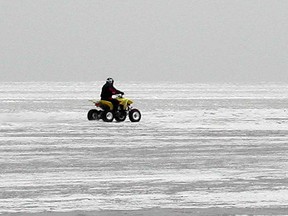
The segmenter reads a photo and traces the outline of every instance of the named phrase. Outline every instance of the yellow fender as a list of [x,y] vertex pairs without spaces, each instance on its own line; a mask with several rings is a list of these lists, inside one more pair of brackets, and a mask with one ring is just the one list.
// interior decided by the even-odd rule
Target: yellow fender
[[[96,107],[101,106],[99,107],[104,106],[110,107],[108,108],[111,110],[113,110],[113,106],[112,102],[104,100],[88,100],[95,104]],[[127,110],[129,105],[133,103],[133,101],[129,99],[125,98],[118,97],[116,98],[119,102],[119,105],[122,105],[125,111],[126,110]]]
[[110,107],[108,108],[111,110],[113,110],[113,105],[110,101],[102,100],[88,100],[95,104],[95,106],[101,106],[99,107],[104,106]]
[[128,105],[132,104],[134,102],[132,100],[125,98],[119,98],[121,97],[117,98],[117,99],[119,102],[119,104],[123,106],[124,110],[127,110]]
[[113,110],[113,106],[112,102],[104,100],[100,100],[99,102],[101,106],[108,106],[110,110]]

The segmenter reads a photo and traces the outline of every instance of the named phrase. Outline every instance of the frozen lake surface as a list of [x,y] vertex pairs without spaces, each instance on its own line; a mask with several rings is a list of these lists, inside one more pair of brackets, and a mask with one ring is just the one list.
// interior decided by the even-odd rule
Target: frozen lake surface
[[88,99],[98,99],[103,82],[78,82],[54,83],[36,82],[34,83],[0,83],[0,213],[57,211],[128,210],[151,208],[208,208],[212,207],[229,208],[288,208],[288,85],[280,84],[237,85],[227,84],[150,83],[125,83],[117,82],[114,86],[124,91],[126,96],[134,101],[134,107],[142,111],[142,120],[138,123],[131,123],[128,119],[121,123],[114,122],[88,121],[86,115],[93,105]]

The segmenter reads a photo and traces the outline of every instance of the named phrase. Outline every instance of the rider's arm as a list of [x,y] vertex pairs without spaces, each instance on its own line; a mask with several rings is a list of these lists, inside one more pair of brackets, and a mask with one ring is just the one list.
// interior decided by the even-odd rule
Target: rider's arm
[[123,94],[125,93],[119,90],[117,90],[117,94],[125,95]]
[[121,94],[124,95],[124,92],[121,91],[116,89],[117,88],[113,87],[112,86],[111,91],[113,95],[117,94]]

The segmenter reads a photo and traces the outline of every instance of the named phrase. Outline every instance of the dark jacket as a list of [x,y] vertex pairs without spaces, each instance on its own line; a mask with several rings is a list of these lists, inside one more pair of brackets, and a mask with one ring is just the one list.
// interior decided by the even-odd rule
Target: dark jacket
[[116,89],[113,85],[114,84],[111,84],[107,82],[105,82],[107,83],[103,85],[101,95],[101,100],[112,100],[112,95],[119,94],[124,94],[123,92]]

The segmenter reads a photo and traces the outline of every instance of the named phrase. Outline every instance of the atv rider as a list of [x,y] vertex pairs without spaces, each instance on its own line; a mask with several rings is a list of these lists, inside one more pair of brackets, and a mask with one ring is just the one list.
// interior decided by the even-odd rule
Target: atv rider
[[119,103],[120,102],[116,99],[112,98],[112,95],[119,94],[125,95],[123,94],[125,93],[121,91],[116,89],[113,85],[114,84],[114,80],[111,78],[107,78],[106,83],[103,85],[101,95],[101,100],[104,100],[112,102],[113,106],[113,111],[117,110]]

